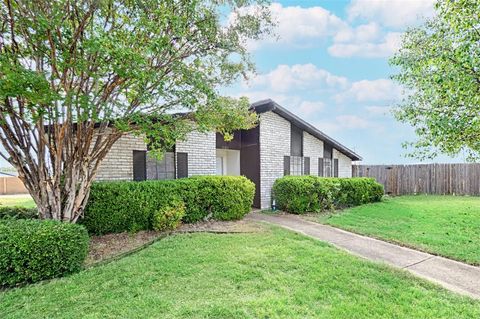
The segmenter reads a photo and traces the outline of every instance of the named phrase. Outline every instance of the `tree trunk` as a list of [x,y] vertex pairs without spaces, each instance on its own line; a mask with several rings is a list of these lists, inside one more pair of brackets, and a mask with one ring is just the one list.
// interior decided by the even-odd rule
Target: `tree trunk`
[[[23,153],[17,149],[12,150],[8,144],[4,143],[11,156],[8,160],[17,170],[20,178],[29,192],[37,206],[40,219],[51,219],[74,223],[82,216],[90,194],[90,188],[101,163],[113,145],[124,133],[108,128],[97,128],[92,127],[82,132],[73,130],[73,134],[55,134],[52,144],[37,143],[37,156],[17,156]],[[5,141],[0,135],[0,140]]]

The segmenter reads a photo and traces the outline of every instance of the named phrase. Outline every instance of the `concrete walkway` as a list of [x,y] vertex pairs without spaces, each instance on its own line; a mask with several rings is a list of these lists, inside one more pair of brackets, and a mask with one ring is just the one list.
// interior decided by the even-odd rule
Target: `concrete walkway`
[[332,244],[351,253],[367,259],[388,264],[395,267],[407,270],[414,274],[439,284],[452,291],[480,299],[480,268],[445,258],[414,250],[371,238],[359,235],[329,226],[307,221],[294,215],[269,215],[253,212],[246,217],[251,220],[262,221],[278,225],[291,230]]

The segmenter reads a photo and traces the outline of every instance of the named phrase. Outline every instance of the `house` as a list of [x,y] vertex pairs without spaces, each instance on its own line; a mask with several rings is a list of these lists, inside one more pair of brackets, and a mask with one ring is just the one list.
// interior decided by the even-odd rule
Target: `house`
[[220,134],[213,132],[208,133],[190,132],[184,141],[178,141],[171,152],[167,152],[161,161],[147,157],[147,147],[142,139],[129,135],[122,137],[114,146],[103,162],[97,174],[97,180],[126,180],[169,179],[200,175],[244,175],[256,184],[254,206],[262,209],[271,207],[271,189],[276,179],[285,175],[306,175],[344,177],[352,177],[352,161],[362,160],[360,156],[273,101],[269,99],[254,103],[251,107],[259,116],[259,125],[255,128],[235,132],[233,140],[226,142]]

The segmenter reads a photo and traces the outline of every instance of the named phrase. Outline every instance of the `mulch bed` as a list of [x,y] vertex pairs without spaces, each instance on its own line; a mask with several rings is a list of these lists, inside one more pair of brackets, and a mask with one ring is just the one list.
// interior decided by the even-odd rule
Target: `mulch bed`
[[260,225],[251,221],[239,220],[241,221],[229,221],[225,222],[217,221],[206,221],[193,224],[185,224],[180,226],[176,231],[172,232],[142,231],[135,233],[126,233],[128,232],[98,236],[92,236],[90,239],[89,253],[85,262],[87,267],[103,262],[115,259],[140,249],[152,243],[159,238],[163,237],[172,233],[210,232],[221,233],[235,233],[258,232],[262,229]]

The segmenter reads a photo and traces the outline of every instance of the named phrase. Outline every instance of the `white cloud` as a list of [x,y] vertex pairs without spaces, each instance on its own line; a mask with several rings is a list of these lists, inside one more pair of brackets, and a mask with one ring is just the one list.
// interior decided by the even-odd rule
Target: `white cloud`
[[312,64],[297,64],[292,66],[284,65],[279,65],[273,70],[265,74],[258,75],[251,80],[246,86],[256,88],[261,87],[270,89],[276,92],[284,92],[303,90],[320,90],[332,88],[343,88],[347,86],[348,82],[347,78],[335,75],[325,70],[318,68]]
[[355,28],[345,28],[339,31],[334,37],[334,42],[349,42],[353,41],[360,42],[367,42],[376,40],[380,36],[381,32],[380,26],[376,23],[371,23],[360,25]]
[[[270,8],[272,17],[277,24],[275,31],[276,37],[272,37],[255,42],[250,42],[248,46],[250,50],[255,50],[266,44],[288,44],[297,47],[307,47],[316,44],[321,39],[326,39],[335,35],[338,31],[348,27],[347,23],[329,11],[319,6],[306,8],[298,6],[283,6],[279,3],[271,3]],[[254,6],[251,6],[243,10],[254,10]],[[231,15],[229,19],[234,19],[234,16]]]
[[[371,24],[358,27],[356,30],[350,31],[345,31],[339,34],[334,38],[334,42],[328,49],[329,54],[336,57],[350,57],[355,56],[372,58],[381,57],[389,57],[399,49],[401,42],[401,33],[397,32],[389,32],[383,35],[378,27]],[[358,28],[362,28],[362,30],[358,30]],[[371,29],[371,33],[367,31]]]
[[370,21],[376,21],[387,27],[401,28],[418,23],[421,19],[421,17],[431,17],[434,13],[434,6],[435,0],[353,0],[347,10],[347,12],[350,21],[360,18]]
[[375,116],[383,116],[390,115],[392,108],[389,106],[368,106],[364,108],[370,115]]
[[334,98],[339,102],[341,102],[349,99],[353,99],[359,102],[374,101],[394,101],[400,99],[402,96],[402,88],[398,85],[392,81],[388,79],[379,79],[375,80],[363,80],[352,83],[349,89],[344,92],[337,94]]

